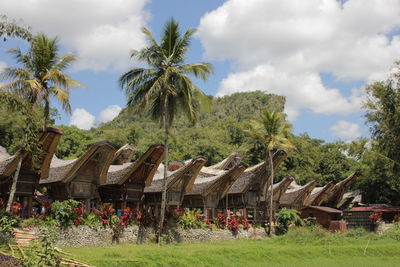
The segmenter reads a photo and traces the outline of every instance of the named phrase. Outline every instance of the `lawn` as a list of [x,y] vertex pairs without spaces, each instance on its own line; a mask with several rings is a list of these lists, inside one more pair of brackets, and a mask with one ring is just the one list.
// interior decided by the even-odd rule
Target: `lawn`
[[172,244],[159,247],[155,244],[139,245],[131,244],[119,245],[104,247],[64,248],[68,252],[73,254],[83,261],[98,266],[190,266],[386,266],[399,266],[400,258],[400,242],[393,239],[373,235],[353,236],[341,234],[331,234],[320,236],[312,236],[302,233],[293,232],[285,236],[262,240],[241,240],[210,243],[182,244]]

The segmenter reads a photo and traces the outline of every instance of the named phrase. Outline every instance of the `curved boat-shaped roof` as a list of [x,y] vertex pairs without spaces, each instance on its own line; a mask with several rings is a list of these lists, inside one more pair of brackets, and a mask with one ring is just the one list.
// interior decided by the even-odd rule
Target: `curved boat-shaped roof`
[[[235,182],[229,190],[229,194],[237,194],[244,193],[253,188],[261,189],[266,187],[264,186],[269,186],[269,177],[267,177],[266,166],[265,162],[261,162],[261,163],[246,169]],[[280,150],[273,153],[273,161],[274,171],[276,170],[286,157],[288,155],[284,151]],[[269,168],[269,164],[267,164],[267,168]]]
[[236,152],[231,153],[228,157],[217,163],[213,165],[204,168],[208,168],[220,170],[228,170],[232,168],[241,162],[241,160],[243,157],[244,156]]
[[305,185],[298,188],[292,189],[288,189],[282,196],[280,200],[280,205],[285,206],[303,206],[304,204],[305,199],[307,198],[318,183],[317,181],[311,181]]
[[321,203],[325,201],[329,195],[334,186],[334,183],[331,182],[322,187],[316,187],[314,188],[309,196],[305,201],[305,206],[321,206]]
[[[57,145],[60,138],[63,133],[61,130],[49,127],[46,130],[38,135],[38,141],[42,146],[41,160],[40,171],[40,178],[44,179],[48,177],[49,173],[49,169],[51,160],[53,156]],[[9,155],[4,147],[0,147],[0,177],[7,177],[13,174],[17,168],[18,162],[21,157],[24,157],[24,161],[22,165],[23,168],[27,167],[30,168],[31,166],[30,157],[27,157],[26,153],[22,154],[21,151],[17,151],[14,155]]]
[[[177,170],[173,171],[167,171],[168,174],[166,183],[167,185],[167,190],[170,190],[182,192],[191,192],[194,182],[202,167],[203,167],[207,160],[203,157],[199,157],[192,160]],[[145,193],[149,193],[162,192],[162,187],[164,175],[164,165],[161,163],[154,177],[151,185],[145,188]]]
[[360,203],[362,200],[362,198],[361,191],[357,189],[357,190],[345,193],[340,201],[337,206],[341,209],[345,209],[349,207],[352,203],[356,202]]
[[185,195],[194,195],[199,194],[203,196],[203,197],[215,192],[220,198],[224,197],[227,193],[229,189],[238,177],[242,174],[246,167],[243,163],[239,163],[231,169],[226,171],[222,170],[215,170],[213,173],[208,170],[203,173],[204,167],[202,168],[200,173],[195,180],[192,190]]
[[121,165],[111,165],[108,172],[106,182],[101,185],[116,184],[121,185],[125,183],[128,179],[132,182],[144,183],[146,186],[150,186],[152,182],[155,173],[163,158],[164,152],[164,145],[152,145],[141,157],[134,162],[130,163],[125,163]]
[[130,162],[133,155],[135,149],[131,146],[129,144],[125,144],[125,145],[118,149],[116,153],[115,153],[112,161],[112,165],[122,165],[122,164]]
[[[275,202],[279,202],[284,193],[287,191],[289,185],[295,178],[291,176],[290,176],[282,179],[280,182],[273,184],[273,201]],[[269,198],[271,193],[271,189],[269,187],[267,194],[267,198],[266,196],[267,202]]]
[[99,168],[98,177],[95,177],[99,184],[104,183],[106,179],[107,172],[112,160],[114,154],[117,150],[109,143],[105,141],[92,144],[86,152],[80,157],[76,159],[66,160],[62,160],[54,156],[51,162],[50,167],[49,177],[46,179],[41,179],[39,184],[45,184],[57,182],[61,182],[65,183],[69,182],[74,179],[75,175],[80,169],[84,168],[90,160],[98,161],[100,165]]
[[354,184],[358,175],[357,173],[353,173],[345,179],[336,184],[330,192],[327,198],[328,199],[322,203],[328,206],[331,206],[336,209],[345,192],[350,186]]

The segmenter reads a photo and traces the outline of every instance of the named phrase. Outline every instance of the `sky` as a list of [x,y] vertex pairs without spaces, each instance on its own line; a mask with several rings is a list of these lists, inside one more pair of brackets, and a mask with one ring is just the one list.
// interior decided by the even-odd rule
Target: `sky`
[[[126,105],[126,99],[118,84],[118,77],[130,68],[139,66],[139,63],[129,57],[131,49],[142,49],[147,44],[140,28],[147,27],[159,38],[166,20],[173,18],[179,22],[182,31],[191,28],[197,28],[186,62],[211,62],[216,70],[206,83],[195,79],[196,84],[208,95],[222,96],[240,92],[260,90],[286,96],[285,110],[296,134],[307,132],[312,137],[332,141],[340,140],[347,141],[369,136],[368,127],[365,123],[362,106],[365,99],[364,87],[372,82],[385,79],[389,73],[394,61],[400,59],[400,0],[350,0],[346,1],[330,0],[201,0],[101,0],[1,0],[0,12],[12,19],[22,19],[22,24],[29,25],[34,32],[43,32],[52,37],[59,36],[60,53],[75,53],[79,58],[68,71],[72,78],[85,84],[86,88],[74,89],[71,93],[72,114],[65,114],[54,100],[53,105],[61,111],[57,124],[74,125],[83,129],[88,129],[113,119]],[[18,47],[26,52],[27,44],[23,41],[10,39],[0,43],[0,68],[17,66],[14,60],[5,52],[10,48]]]

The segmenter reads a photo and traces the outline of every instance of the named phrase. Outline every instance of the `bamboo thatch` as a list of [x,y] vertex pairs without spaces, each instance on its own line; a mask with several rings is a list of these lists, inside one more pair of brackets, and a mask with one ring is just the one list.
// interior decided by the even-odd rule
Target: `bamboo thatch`
[[[250,190],[261,191],[261,195],[265,193],[261,190],[264,188],[270,187],[269,176],[269,170],[267,174],[267,169],[269,169],[269,163],[262,162],[258,164],[245,170],[235,182],[229,190],[229,194],[243,194]],[[273,153],[273,161],[274,171],[276,171],[280,164],[283,162],[287,155],[285,151],[280,150]]]
[[232,168],[241,162],[243,155],[240,154],[236,152],[233,152],[233,153],[223,160],[222,161],[208,167],[204,167],[207,168],[208,168],[220,170],[228,170]]
[[[183,192],[184,193],[189,192],[193,189],[194,182],[201,169],[204,165],[206,163],[206,159],[202,157],[199,157],[192,160],[179,169],[172,172],[168,171],[167,182],[166,180],[167,187],[167,191]],[[145,193],[161,193],[164,175],[164,165],[161,163],[154,177],[151,185],[145,188]]]
[[[44,179],[48,177],[50,162],[54,154],[56,147],[61,136],[63,132],[57,129],[48,127],[44,132],[39,134],[38,138],[38,142],[41,146],[42,151],[40,155],[40,170],[36,173],[41,175],[39,177]],[[4,147],[0,147],[0,179],[8,177],[12,175],[15,171],[17,167],[19,159],[23,156],[23,161],[22,168],[28,168],[33,171],[30,157],[28,157],[26,153],[22,154],[20,150],[13,155],[9,155]]]
[[280,205],[285,207],[300,208],[304,206],[304,203],[306,199],[318,183],[317,181],[311,181],[305,185],[298,188],[290,189],[287,190],[282,196],[280,200]]
[[348,192],[344,194],[341,200],[337,205],[339,209],[346,209],[352,204],[358,202],[356,203],[360,203],[362,200],[361,190],[356,190],[354,191]]
[[347,189],[354,184],[358,176],[357,172],[350,175],[350,176],[336,184],[330,192],[328,196],[326,201],[322,203],[326,206],[329,206],[334,208],[338,208],[338,205]]
[[185,195],[200,195],[204,197],[212,193],[217,195],[219,199],[223,198],[227,193],[229,189],[238,177],[242,174],[246,167],[243,163],[239,163],[231,169],[226,171],[222,170],[216,170],[212,171],[208,170],[204,170],[204,166],[195,181],[191,192],[189,192]]
[[[278,203],[287,189],[289,185],[293,180],[294,182],[294,177],[290,176],[282,179],[280,182],[273,184],[273,201],[276,203]],[[267,194],[267,198],[266,196],[267,201],[269,200],[271,192],[271,190],[269,187]]]
[[84,173],[86,168],[88,170],[94,167],[88,163],[93,162],[96,169],[96,175],[92,178],[92,182],[97,185],[105,183],[107,175],[108,170],[116,150],[110,143],[104,141],[92,144],[89,148],[81,157],[77,159],[67,160],[61,160],[54,156],[51,162],[49,175],[48,179],[41,179],[39,184],[46,184],[59,182],[66,183],[70,182],[77,177],[78,172]]
[[125,144],[125,145],[118,149],[116,153],[115,153],[112,161],[112,165],[121,165],[125,163],[129,163],[131,160],[134,152],[134,148],[128,144]]
[[111,165],[107,177],[107,179],[104,185],[115,184],[121,185],[128,181],[138,183],[142,183],[146,186],[150,186],[158,167],[163,159],[164,151],[164,145],[153,145],[138,159],[132,163],[125,163],[121,165]]
[[322,187],[317,187],[313,189],[313,190],[305,202],[305,206],[321,206],[322,203],[326,200],[334,186],[334,183],[331,182]]

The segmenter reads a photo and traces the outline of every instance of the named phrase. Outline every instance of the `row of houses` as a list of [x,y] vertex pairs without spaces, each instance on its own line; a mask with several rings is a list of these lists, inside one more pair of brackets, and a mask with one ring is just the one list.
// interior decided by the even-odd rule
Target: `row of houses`
[[[0,147],[0,196],[3,200],[7,199],[11,188],[12,178],[17,168],[18,162],[22,158],[22,165],[17,185],[16,196],[24,205],[27,211],[32,210],[32,201],[38,188],[42,187],[52,201],[71,199],[80,200],[88,210],[103,203],[111,203],[118,209],[128,207],[144,207],[151,208],[155,214],[159,214],[165,165],[162,164],[164,152],[164,145],[153,145],[135,161],[131,162],[134,150],[131,146],[126,145],[117,150],[114,146],[105,141],[92,144],[82,156],[76,159],[68,160],[58,159],[54,154],[62,132],[50,127],[40,135],[38,141],[43,151],[40,157],[39,170],[33,168],[31,157],[20,152],[10,156],[5,149]],[[271,186],[268,179],[271,166],[264,162],[249,168],[241,162],[241,155],[233,153],[224,160],[214,165],[206,167],[207,159],[201,156],[187,161],[181,165],[172,165],[167,168],[167,206],[200,209],[211,218],[220,210],[229,210],[236,213],[238,212],[252,220],[264,219],[271,194]],[[354,174],[336,184],[330,183],[322,187],[317,187],[318,182],[312,181],[302,186],[297,184],[294,177],[289,176],[277,183],[272,185],[273,199],[276,208],[285,207],[299,209],[306,206],[328,206],[334,208],[344,208],[349,202],[344,192],[355,182],[356,175]],[[276,170],[284,160],[287,154],[283,151],[276,151],[273,155],[273,165]]]

